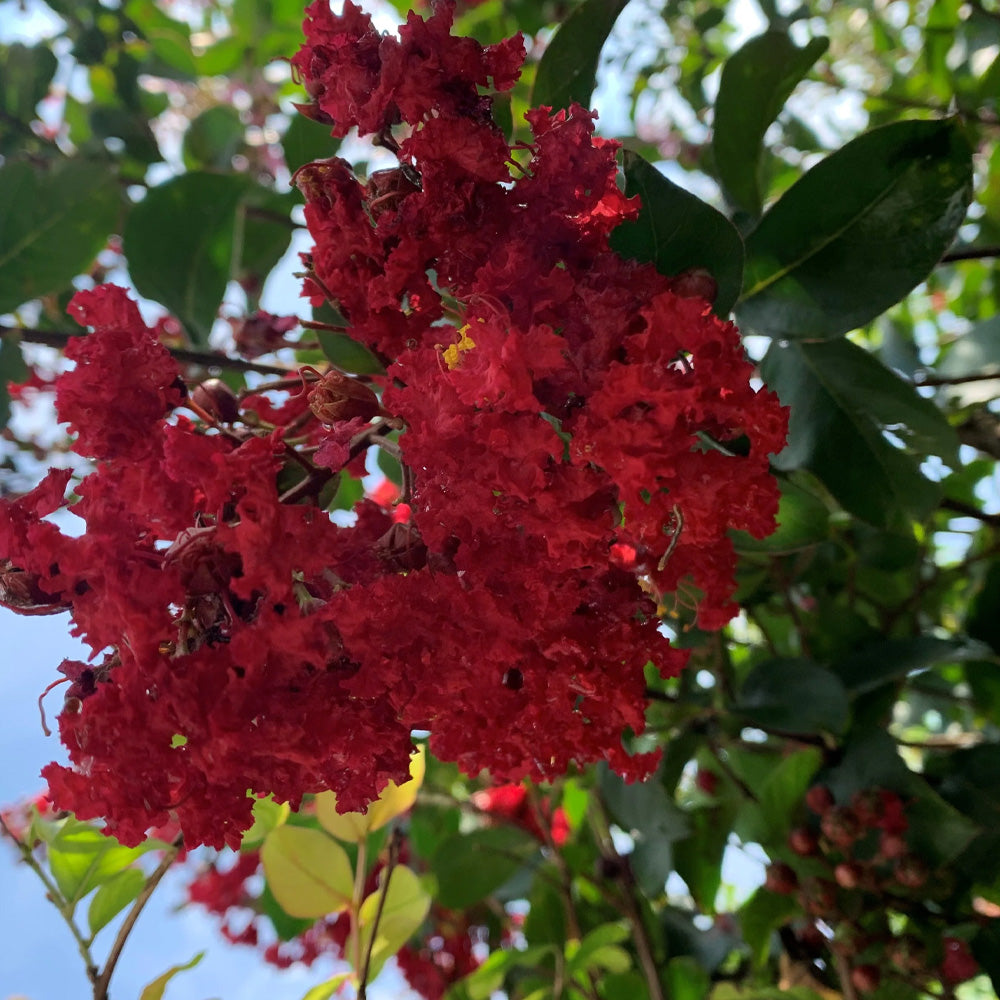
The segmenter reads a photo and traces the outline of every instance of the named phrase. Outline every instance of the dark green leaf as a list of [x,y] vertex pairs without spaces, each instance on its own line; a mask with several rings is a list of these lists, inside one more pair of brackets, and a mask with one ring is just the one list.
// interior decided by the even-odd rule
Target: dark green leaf
[[904,296],[930,272],[950,244],[965,215],[972,191],[971,152],[960,125],[954,120],[910,121],[896,122],[860,136],[818,164],[781,197],[746,240],[747,260],[742,299],[736,311],[741,324],[775,338],[831,338],[866,324]]
[[895,681],[942,664],[982,660],[990,655],[990,648],[982,643],[961,638],[945,639],[932,636],[922,636],[910,639],[887,639],[868,646],[847,660],[834,664],[832,668],[850,693],[856,695],[870,691],[887,682]]
[[10,396],[7,389],[9,383],[18,384],[26,380],[29,374],[28,369],[24,362],[18,338],[6,335],[0,343],[0,425],[6,426],[10,415]]
[[244,176],[192,173],[183,175],[150,190],[144,200],[132,210],[125,230],[124,247],[133,281],[141,294],[162,303],[184,324],[196,345],[206,344],[232,271],[237,208],[251,183]]
[[584,0],[565,21],[549,43],[537,68],[530,104],[534,107],[545,105],[554,109],[567,108],[574,102],[588,108],[594,87],[600,52],[615,22],[629,0]]
[[993,652],[1000,654],[1000,562],[993,561],[989,566],[984,578],[969,607],[965,624],[966,630],[970,636],[989,644]]
[[320,330],[316,332],[322,350],[327,359],[343,371],[355,374],[382,374],[385,370],[376,357],[363,345],[346,334]]
[[330,127],[313,121],[301,114],[297,114],[292,117],[291,122],[282,139],[282,147],[284,152],[286,167],[293,173],[306,163],[335,156],[342,140],[334,138],[330,135]]
[[781,497],[777,519],[778,528],[766,539],[756,539],[745,532],[733,532],[732,536],[737,552],[780,554],[793,552],[815,545],[830,537],[830,511],[826,503],[815,494],[787,478],[779,480]]
[[694,810],[688,814],[694,831],[691,836],[673,844],[674,860],[677,873],[686,883],[693,899],[701,912],[712,914],[715,910],[715,900],[721,884],[721,864],[731,830],[735,812],[734,806],[728,804],[723,808],[707,808]]
[[245,130],[239,114],[232,105],[219,105],[206,110],[191,122],[184,136],[183,155],[188,170],[202,167],[223,170],[231,169],[233,156],[238,152],[245,138]]
[[627,195],[640,195],[642,206],[638,220],[620,225],[612,234],[611,243],[614,250],[623,256],[654,264],[659,273],[672,276],[693,268],[703,268],[711,273],[719,287],[713,308],[718,315],[727,316],[738,297],[742,281],[744,253],[742,241],[732,224],[718,211],[672,182],[641,157],[626,150],[623,155]]
[[7,312],[32,299],[59,291],[68,286],[74,277],[87,269],[117,225],[121,203],[114,175],[107,165],[79,160],[61,161],[47,171],[19,161],[0,166],[0,313]]
[[27,46],[17,43],[10,46],[0,46],[0,58],[3,68],[0,78],[0,107],[11,118],[26,124],[34,119],[36,106],[46,95],[57,67],[57,59],[48,46]]
[[828,38],[815,38],[799,49],[784,31],[771,30],[749,41],[728,59],[723,67],[714,115],[713,149],[718,175],[729,198],[735,206],[754,216],[760,214],[762,204],[759,171],[763,138],[768,127],[775,119],[795,87],[828,46]]
[[451,909],[459,909],[470,906],[506,882],[538,848],[525,832],[507,826],[479,830],[450,837],[441,844],[430,861],[430,866],[438,881],[437,899],[440,904]]
[[1000,929],[993,920],[980,926],[971,943],[971,948],[974,956],[990,979],[995,990],[1000,995]]
[[736,709],[751,724],[796,733],[842,732],[848,721],[849,708],[846,690],[836,675],[806,659],[776,659],[763,662],[752,670],[741,687]]
[[155,137],[144,114],[124,108],[97,106],[90,113],[91,130],[96,137],[103,139],[115,138],[121,141],[127,155],[145,164],[153,163],[161,160],[162,156]]
[[88,908],[88,924],[91,935],[95,935],[115,917],[123,909],[135,900],[146,884],[146,877],[139,868],[126,868],[108,880],[98,888]]
[[[858,346],[846,340],[821,343],[772,343],[762,363],[762,376],[790,409],[789,444],[774,461],[780,469],[804,468],[814,473],[846,510],[877,525],[887,526],[896,510],[921,518],[938,503],[940,486],[927,480],[920,471],[921,457],[932,453],[953,461],[957,442],[956,434],[936,407]],[[905,447],[897,449],[886,437],[888,431]]]

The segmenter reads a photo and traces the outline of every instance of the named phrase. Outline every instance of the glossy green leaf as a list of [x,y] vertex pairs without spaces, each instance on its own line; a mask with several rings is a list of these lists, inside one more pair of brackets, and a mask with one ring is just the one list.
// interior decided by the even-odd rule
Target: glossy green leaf
[[118,873],[98,888],[89,905],[87,918],[91,935],[95,935],[120,912],[137,898],[146,883],[146,877],[140,869],[132,867]]
[[227,104],[210,107],[191,122],[184,136],[182,150],[187,169],[212,168],[223,170],[231,169],[233,156],[240,150],[245,138],[245,130],[239,114],[233,106]]
[[537,68],[530,103],[533,107],[544,105],[554,109],[567,108],[574,102],[586,108],[590,106],[601,50],[619,15],[629,0],[584,0],[567,18],[549,43]]
[[537,851],[537,844],[524,832],[508,826],[498,826],[449,837],[441,843],[430,862],[430,866],[438,881],[437,899],[440,904],[451,909],[461,909],[476,903],[505,882]]
[[751,39],[724,63],[714,110],[713,149],[718,176],[730,201],[737,207],[754,216],[761,214],[762,198],[759,172],[763,138],[768,126],[774,121],[797,84],[828,47],[828,38],[815,38],[800,49],[784,31],[771,30]]
[[723,807],[694,809],[688,813],[693,833],[688,837],[674,843],[673,848],[676,871],[685,882],[700,912],[711,914],[715,911],[716,899],[721,883],[721,867],[724,853],[728,843],[736,810],[735,804],[728,804]]
[[831,338],[865,325],[912,290],[930,272],[954,238],[972,195],[971,150],[958,121],[900,121],[861,135],[811,169],[772,206],[746,240],[747,261],[742,296],[736,312],[742,327],[777,338]]
[[620,945],[631,937],[630,929],[622,923],[606,923],[587,933],[579,943],[567,942],[567,969],[570,974],[577,975],[600,970],[621,973],[627,971],[632,965],[631,959]]
[[247,193],[249,182],[246,177],[191,172],[151,189],[130,214],[124,236],[124,249],[133,281],[141,294],[162,303],[181,321],[196,344],[206,344],[233,268],[234,236],[238,206]]
[[[772,343],[760,367],[765,381],[791,409],[788,445],[774,461],[779,469],[805,468],[814,474],[846,510],[877,525],[886,526],[897,510],[920,518],[937,504],[941,487],[925,478],[919,469],[922,457],[933,453],[950,462],[955,459],[957,435],[934,405],[866,352],[846,339],[822,343]],[[903,447],[893,445],[886,435],[891,434]]]
[[9,46],[0,46],[0,58],[4,69],[0,77],[0,108],[11,118],[26,124],[35,118],[36,105],[46,96],[57,67],[57,60],[51,49],[44,45],[30,46],[17,43]]
[[64,160],[47,169],[22,162],[11,162],[0,167],[0,313],[8,312],[25,302],[67,288],[73,278],[88,268],[118,224],[121,202],[114,174],[106,165],[78,160]]
[[773,659],[761,663],[750,672],[740,689],[736,710],[752,725],[797,733],[842,732],[847,723],[849,712],[847,694],[842,683],[835,674],[805,659]]
[[268,833],[261,850],[261,858],[270,890],[284,910],[293,917],[316,918],[343,910],[350,904],[353,892],[353,873],[351,864],[345,850],[322,831],[304,827],[281,825]]
[[388,959],[397,953],[422,924],[430,908],[431,897],[416,874],[404,865],[393,869],[385,893],[381,887],[365,899],[360,907],[359,920],[361,928],[361,953],[366,954],[371,947],[371,959],[369,969],[369,981],[376,977]]
[[187,963],[176,965],[148,984],[142,991],[139,1000],[162,1000],[166,987],[173,978],[180,973],[196,966],[204,956],[205,952],[200,952]]
[[301,114],[295,114],[292,119],[281,141],[287,168],[293,173],[306,163],[335,156],[342,140],[331,137],[330,126],[320,124]]
[[981,642],[959,638],[940,638],[933,636],[922,636],[910,639],[887,639],[866,647],[850,658],[835,664],[832,668],[852,695],[862,694],[889,682],[931,669],[941,664],[978,661],[990,658],[992,653],[990,647]]
[[296,200],[292,192],[278,193],[258,185],[249,185],[237,219],[237,244],[234,264],[237,278],[247,287],[261,288],[268,275],[288,249],[293,230],[290,214]]
[[660,273],[670,276],[695,268],[706,269],[717,282],[718,290],[713,310],[724,318],[729,314],[739,294],[743,275],[744,253],[742,240],[733,225],[721,213],[671,181],[640,156],[627,150],[623,154],[627,195],[641,197],[642,206],[638,220],[619,225],[612,233],[611,244],[614,250],[623,256],[653,264]]

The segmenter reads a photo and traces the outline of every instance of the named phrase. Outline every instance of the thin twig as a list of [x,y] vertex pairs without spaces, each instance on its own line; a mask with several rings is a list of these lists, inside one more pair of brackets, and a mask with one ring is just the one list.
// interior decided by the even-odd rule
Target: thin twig
[[603,855],[608,858],[617,861],[621,875],[620,882],[626,918],[631,926],[637,953],[649,991],[650,1000],[665,1000],[657,963],[649,936],[636,900],[636,886],[631,869],[626,860],[619,855],[610,835],[609,823],[602,803],[594,792],[587,812],[591,827]]
[[111,949],[103,970],[94,984],[94,1000],[108,1000],[108,990],[111,978],[127,939],[138,918],[152,894],[175,860],[182,844],[184,838],[179,834],[165,852],[162,861],[147,880],[145,885],[129,911],[119,930]]
[[[295,369],[249,361],[220,354],[183,348],[166,347],[170,354],[178,361],[186,364],[199,365],[206,368],[215,368],[286,376]],[[86,336],[85,332],[80,333],[31,328],[0,324],[0,339],[10,335],[18,335],[25,343],[33,343],[63,349],[70,340],[80,336]]]
[[364,962],[359,974],[358,1000],[366,1000],[367,985],[374,945],[379,924],[381,919],[388,894],[391,877],[398,862],[400,834],[399,829],[394,829],[389,843],[387,863],[384,870],[385,874],[374,919],[371,926],[371,932],[365,955]]

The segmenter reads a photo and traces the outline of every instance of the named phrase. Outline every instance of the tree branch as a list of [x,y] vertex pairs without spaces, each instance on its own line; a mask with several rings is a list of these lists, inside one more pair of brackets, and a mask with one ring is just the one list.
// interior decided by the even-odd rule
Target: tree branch
[[[216,368],[273,375],[286,376],[293,372],[291,368],[248,361],[215,353],[183,348],[168,348],[169,353],[178,361],[185,364],[199,365],[206,368]],[[0,324],[0,340],[8,336],[19,336],[24,342],[40,344],[61,349],[73,338],[87,335],[83,333],[71,333],[53,330],[37,329]]]

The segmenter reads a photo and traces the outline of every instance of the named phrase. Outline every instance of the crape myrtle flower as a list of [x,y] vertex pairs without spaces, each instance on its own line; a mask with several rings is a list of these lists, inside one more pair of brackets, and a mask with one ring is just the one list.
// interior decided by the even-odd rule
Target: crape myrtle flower
[[[602,760],[631,780],[652,773],[658,754],[630,754],[622,733],[643,731],[647,664],[674,676],[688,657],[661,633],[659,613],[674,602],[704,629],[723,626],[735,612],[733,527],[763,538],[773,528],[779,494],[767,458],[784,446],[787,414],[770,391],[755,391],[736,328],[714,316],[696,288],[612,253],[608,235],[640,208],[616,186],[618,144],[594,135],[594,114],[580,107],[528,112],[532,141],[513,148],[493,121],[487,87],[511,87],[524,54],[520,37],[488,48],[450,34],[453,5],[442,2],[426,21],[411,13],[398,38],[378,33],[351,0],[337,16],[322,1],[307,10],[306,44],[292,60],[320,119],[370,135],[397,155],[398,165],[361,181],[343,158],[307,163],[296,175],[314,248],[306,255],[303,294],[315,304],[331,299],[356,338],[380,358],[386,374],[364,379],[303,369],[301,389],[276,402],[267,390],[229,400],[225,412],[195,404],[201,423],[188,418],[177,367],[121,289],[97,289],[74,300],[73,312],[95,330],[72,347],[77,367],[56,382],[57,409],[96,468],[76,486],[83,535],[65,536],[46,518],[62,504],[69,473],[53,473],[27,497],[0,501],[0,565],[27,587],[36,608],[70,609],[74,630],[94,651],[91,664],[65,665],[72,691],[58,720],[71,765],[46,768],[53,801],[85,818],[102,817],[120,840],[135,844],[149,827],[178,823],[188,844],[236,845],[251,821],[250,792],[298,804],[304,795],[334,789],[341,809],[361,809],[390,780],[406,779],[413,730],[429,730],[432,753],[501,784],[557,777],[571,766]],[[321,497],[343,472],[356,475],[371,444],[389,450],[402,466],[397,502],[359,500],[351,528],[334,524]]]

